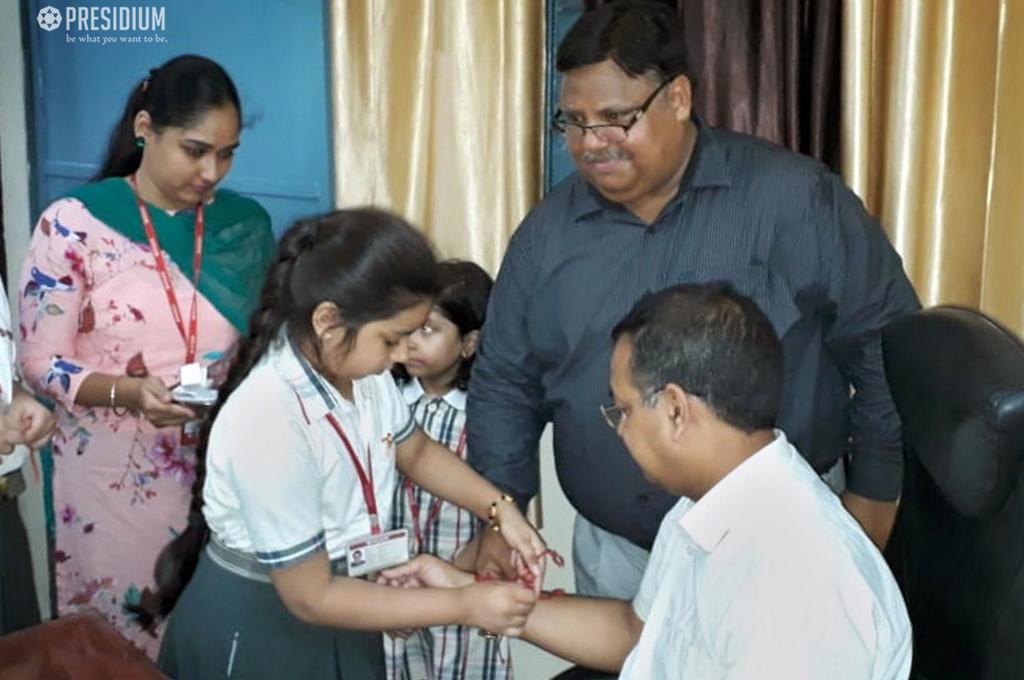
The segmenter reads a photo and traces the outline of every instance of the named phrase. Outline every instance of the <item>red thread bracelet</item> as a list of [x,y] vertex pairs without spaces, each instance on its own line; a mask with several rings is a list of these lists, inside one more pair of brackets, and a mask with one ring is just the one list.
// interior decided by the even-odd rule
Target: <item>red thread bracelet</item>
[[[553,563],[558,567],[563,567],[565,563],[563,557],[558,553],[551,549],[547,549],[539,556],[542,558],[550,556]],[[531,572],[528,576],[521,576],[513,581],[516,582],[531,590],[534,588],[534,576]],[[559,588],[540,592],[539,599],[545,600],[565,594],[565,590]],[[494,574],[475,574],[475,582],[493,582],[499,580]]]

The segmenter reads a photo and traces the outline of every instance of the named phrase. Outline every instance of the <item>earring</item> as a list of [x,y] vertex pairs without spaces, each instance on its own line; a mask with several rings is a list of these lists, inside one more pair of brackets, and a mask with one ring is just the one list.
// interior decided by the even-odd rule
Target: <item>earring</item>
[[142,148],[145,146],[145,142],[143,137],[139,136],[135,138],[135,145],[140,148]]

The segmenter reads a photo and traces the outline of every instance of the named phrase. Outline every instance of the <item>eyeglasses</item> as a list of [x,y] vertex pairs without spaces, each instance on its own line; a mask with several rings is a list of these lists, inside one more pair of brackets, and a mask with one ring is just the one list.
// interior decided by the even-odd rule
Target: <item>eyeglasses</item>
[[599,406],[599,410],[607,425],[617,432],[621,424],[625,418],[627,411],[625,408],[613,403],[609,404],[603,404]]
[[[599,410],[607,425],[617,432],[628,415],[630,411],[630,407],[620,406],[614,403],[599,405]],[[653,391],[642,399],[641,404],[646,407],[653,407],[658,398],[664,390],[664,386]]]
[[629,132],[637,123],[650,107],[657,96],[677,76],[672,76],[662,82],[643,103],[634,108],[615,115],[624,117],[631,116],[629,123],[603,123],[588,125],[569,121],[561,110],[557,110],[551,121],[553,129],[564,136],[570,141],[581,141],[585,136],[587,131],[591,132],[600,140],[607,143],[620,143],[626,140]]

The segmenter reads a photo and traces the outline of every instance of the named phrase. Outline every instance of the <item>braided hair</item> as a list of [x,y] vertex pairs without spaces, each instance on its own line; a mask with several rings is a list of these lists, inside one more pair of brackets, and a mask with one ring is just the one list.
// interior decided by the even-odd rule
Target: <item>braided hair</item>
[[311,322],[314,309],[322,302],[331,302],[343,311],[337,327],[344,329],[349,348],[362,325],[388,318],[416,305],[431,301],[437,292],[437,262],[426,239],[400,217],[376,209],[364,208],[338,211],[298,221],[287,230],[279,244],[277,257],[268,270],[257,310],[251,316],[247,335],[238,343],[225,381],[204,423],[197,452],[196,472],[186,529],[162,550],[153,569],[158,595],[147,608],[135,607],[135,612],[144,626],[169,613],[193,574],[210,532],[203,513],[203,492],[209,434],[222,407],[268,351],[283,330],[294,344],[317,346]]

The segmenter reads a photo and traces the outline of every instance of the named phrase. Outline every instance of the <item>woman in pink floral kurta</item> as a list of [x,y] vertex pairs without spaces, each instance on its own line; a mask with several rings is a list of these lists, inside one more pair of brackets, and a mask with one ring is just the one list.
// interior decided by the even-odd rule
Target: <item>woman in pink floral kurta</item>
[[[158,393],[175,384],[187,353],[143,229],[135,192],[123,175],[138,177],[138,196],[148,204],[175,295],[187,325],[193,292],[194,209],[174,210],[145,194],[144,189],[168,181],[168,168],[189,180],[187,162],[173,156],[175,150],[158,131],[139,144],[135,166],[80,189],[48,206],[37,224],[22,273],[20,303],[20,364],[25,379],[58,404],[58,429],[53,441],[53,492],[56,527],[54,561],[58,614],[65,615],[86,606],[98,610],[133,642],[155,658],[160,632],[152,625],[144,626],[130,606],[147,604],[153,596],[153,565],[161,549],[185,526],[195,468],[194,450],[181,442],[181,425],[159,428],[153,424],[155,410],[143,408],[138,386],[148,377],[159,378]],[[197,362],[215,369],[243,331],[274,245],[268,216],[254,201],[210,186],[209,195],[197,197],[204,207],[205,229],[197,299]],[[132,94],[144,110],[147,90],[163,88],[160,72],[220,69],[212,62],[191,56],[173,61],[154,71]],[[182,137],[213,141],[211,154],[220,154],[221,129],[208,133],[202,116]],[[172,185],[150,195],[162,199],[180,188]],[[221,106],[237,117],[237,97]],[[109,407],[106,390],[117,403],[136,410]],[[237,143],[237,126],[225,145]],[[166,166],[154,173],[152,164],[159,160]],[[229,162],[218,170],[221,178],[230,166]],[[195,161],[197,177],[202,173],[201,161]]]

